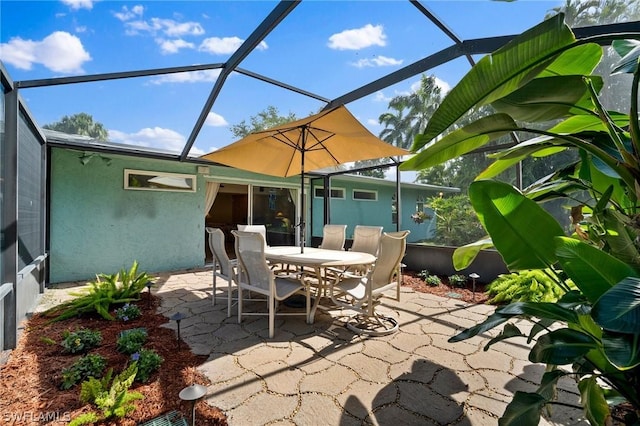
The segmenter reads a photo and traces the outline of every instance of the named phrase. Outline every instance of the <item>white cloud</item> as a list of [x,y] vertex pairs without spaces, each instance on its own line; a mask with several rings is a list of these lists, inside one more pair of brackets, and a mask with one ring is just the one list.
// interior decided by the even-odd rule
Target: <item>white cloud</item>
[[358,50],[375,45],[380,46],[386,46],[386,36],[383,31],[383,25],[377,25],[375,26],[368,24],[363,27],[358,29],[352,29],[343,31],[330,36],[328,46],[333,49],[342,50]]
[[388,102],[393,98],[391,97],[385,96],[383,92],[381,91],[379,91],[375,93],[374,100],[376,102]]
[[82,73],[82,63],[91,60],[91,56],[84,48],[79,38],[66,32],[56,31],[40,41],[24,40],[18,37],[10,39],[8,43],[0,43],[0,57],[3,61],[11,64],[20,69],[30,70],[34,64],[38,63],[55,72],[66,73]]
[[399,60],[383,56],[378,56],[372,59],[361,59],[358,61],[351,64],[358,68],[369,67],[375,67],[388,66],[401,65],[403,62],[403,60]]
[[380,124],[378,120],[374,119],[367,119],[367,124],[371,126],[380,126]]
[[170,40],[160,39],[155,40],[159,45],[163,54],[171,54],[178,53],[180,49],[190,48],[191,49],[195,48],[194,44],[181,39]]
[[119,143],[166,150],[174,152],[182,152],[186,143],[186,138],[182,135],[174,130],[158,127],[144,128],[134,133],[127,133],[116,130],[108,130],[109,141]]
[[144,11],[144,7],[141,5],[137,5],[129,9],[125,6],[122,7],[122,11],[114,13],[114,16],[118,19],[124,22],[133,19],[142,15]]
[[[235,37],[225,37],[221,38],[217,37],[212,37],[204,39],[199,47],[198,51],[202,51],[217,55],[230,54],[234,53],[242,44],[244,40],[234,36]],[[263,40],[257,47],[258,50],[265,50],[269,47]]]
[[91,10],[93,6],[94,1],[92,0],[61,0],[64,4],[68,6],[72,9],[77,10],[84,8],[85,9]]
[[224,117],[218,114],[210,111],[206,119],[205,124],[211,126],[216,127],[220,127],[227,126],[228,122],[224,119]]
[[221,71],[220,69],[214,69],[212,70],[208,70],[189,72],[183,72],[163,75],[151,80],[151,84],[180,83],[191,83],[212,82],[216,81]]
[[142,20],[138,20],[132,21],[128,20],[125,22],[126,32],[127,35],[136,35],[142,33],[148,33],[154,35],[158,33],[162,33],[170,37],[176,37],[188,35],[195,36],[201,35],[205,32],[202,26],[196,22],[178,22],[171,19],[152,18],[148,21]]
[[75,32],[78,33],[84,33],[88,30],[86,26],[78,26],[75,28]]

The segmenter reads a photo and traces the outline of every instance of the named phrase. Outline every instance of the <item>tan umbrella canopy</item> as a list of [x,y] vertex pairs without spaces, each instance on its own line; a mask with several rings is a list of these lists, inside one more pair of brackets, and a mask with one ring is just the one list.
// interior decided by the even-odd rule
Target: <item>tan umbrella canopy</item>
[[349,162],[405,155],[410,152],[384,142],[369,132],[343,105],[308,117],[265,130],[252,133],[242,139],[213,152],[203,155],[201,158],[240,169],[268,175],[284,177],[301,175],[302,194],[301,215],[301,250],[304,245],[304,173]]

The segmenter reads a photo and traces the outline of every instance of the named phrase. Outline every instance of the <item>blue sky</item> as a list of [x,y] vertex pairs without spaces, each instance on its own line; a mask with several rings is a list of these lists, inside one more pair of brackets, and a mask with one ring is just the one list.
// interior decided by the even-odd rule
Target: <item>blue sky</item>
[[[0,5],[0,58],[14,81],[224,62],[278,3],[273,1],[99,1],[92,0],[30,1],[1,0]],[[451,45],[451,41],[407,1],[325,1],[305,0],[240,64],[241,68],[278,80],[329,99],[335,98]],[[86,112],[105,125],[112,141],[180,152],[191,132],[217,77],[217,71],[89,83],[20,90],[39,125],[60,120],[63,116]],[[293,112],[300,118],[316,112],[324,106],[322,102],[234,73],[227,80],[191,152],[193,156],[205,153],[235,141],[228,127],[250,118],[270,105],[276,106],[282,115]],[[527,1],[505,2],[475,0],[471,1],[422,1],[423,5],[440,18],[462,39],[476,38],[519,33],[541,21],[547,11],[564,3],[560,1]],[[354,115],[376,135],[382,130],[377,118],[386,110],[390,97],[409,93],[419,80],[419,75],[347,105]],[[462,58],[427,72],[436,76],[445,88],[454,85],[470,68]]]

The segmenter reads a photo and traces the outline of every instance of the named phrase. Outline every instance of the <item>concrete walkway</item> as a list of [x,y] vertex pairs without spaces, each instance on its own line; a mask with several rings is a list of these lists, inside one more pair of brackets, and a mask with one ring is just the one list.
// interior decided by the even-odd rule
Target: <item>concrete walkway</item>
[[[480,322],[494,310],[491,306],[471,305],[402,288],[401,302],[386,298],[383,308],[400,320],[400,332],[389,336],[372,338],[355,335],[344,326],[346,311],[319,311],[313,325],[307,325],[302,317],[276,317],[276,335],[268,340],[268,317],[247,317],[238,325],[235,308],[231,318],[227,318],[226,299],[220,299],[212,306],[210,269],[159,274],[154,292],[162,298],[161,311],[168,317],[179,311],[188,317],[181,322],[181,335],[195,353],[210,356],[200,369],[211,381],[206,398],[208,402],[226,412],[230,425],[450,425],[495,425],[515,391],[534,391],[544,371],[544,365],[530,365],[525,340],[496,344],[488,351],[482,351],[489,336],[481,336],[459,343],[448,343],[447,339],[462,329]],[[570,425],[587,424],[580,410],[555,405],[551,416],[540,423]],[[564,380],[558,392],[559,402],[578,404],[578,395],[574,381]],[[226,282],[218,280],[218,289],[224,291]],[[265,308],[264,304],[246,309]]]

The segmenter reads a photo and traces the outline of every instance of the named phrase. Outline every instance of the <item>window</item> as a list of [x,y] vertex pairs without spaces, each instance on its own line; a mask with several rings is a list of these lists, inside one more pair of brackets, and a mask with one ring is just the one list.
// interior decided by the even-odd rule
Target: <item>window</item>
[[[333,199],[345,199],[345,192],[344,188],[333,188],[333,186],[330,190],[330,197]],[[317,198],[324,198],[324,188],[322,187],[314,187],[314,197]]]
[[196,175],[146,171],[126,169],[124,171],[124,188],[134,190],[178,191],[191,192],[196,192]]
[[353,190],[353,194],[352,196],[354,200],[373,201],[377,201],[378,197],[377,196],[377,191],[367,190],[361,190],[355,189]]

